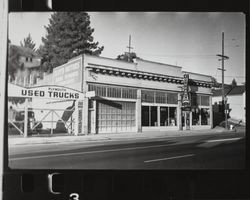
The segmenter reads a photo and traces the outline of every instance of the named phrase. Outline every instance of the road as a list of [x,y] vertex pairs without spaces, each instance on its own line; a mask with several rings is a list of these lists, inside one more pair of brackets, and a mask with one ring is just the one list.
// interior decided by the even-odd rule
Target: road
[[206,135],[164,138],[129,140],[120,141],[92,142],[88,144],[79,142],[75,143],[64,143],[32,145],[26,145],[14,146],[9,149],[9,167],[15,169],[104,169],[245,169],[245,140],[244,133],[229,133]]

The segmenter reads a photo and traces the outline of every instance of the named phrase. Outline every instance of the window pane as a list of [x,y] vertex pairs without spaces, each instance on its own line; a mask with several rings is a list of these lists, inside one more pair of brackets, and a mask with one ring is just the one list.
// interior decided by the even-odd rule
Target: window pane
[[175,107],[169,107],[169,112],[170,126],[176,126],[177,124],[177,108]]
[[168,114],[168,107],[160,107],[160,126],[168,126],[169,125]]
[[142,102],[146,102],[153,103],[154,101],[154,92],[153,91],[143,90],[142,91]]
[[201,125],[209,125],[210,123],[210,113],[208,108],[202,108],[201,111]]
[[200,113],[200,112],[199,108],[196,108],[192,109],[192,125],[200,125],[199,117]]
[[122,98],[126,98],[135,99],[137,98],[137,90],[136,89],[122,88]]
[[141,118],[142,116],[142,126],[149,126],[149,106],[142,106],[142,113]]
[[150,125],[153,126],[157,126],[157,106],[152,106],[150,107],[151,109],[151,121]]
[[178,104],[178,94],[176,93],[167,93],[167,103],[172,104]]
[[156,97],[156,103],[167,103],[166,94],[167,93],[161,92],[157,92],[155,93]]
[[201,96],[201,105],[205,106],[209,106],[209,96]]

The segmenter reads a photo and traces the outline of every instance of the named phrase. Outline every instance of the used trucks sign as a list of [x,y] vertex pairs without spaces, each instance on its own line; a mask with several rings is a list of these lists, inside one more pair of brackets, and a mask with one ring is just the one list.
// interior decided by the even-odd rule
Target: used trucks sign
[[21,87],[17,85],[10,83],[8,83],[8,96],[11,97],[21,97],[38,98],[57,99],[74,100],[78,100],[83,99],[84,95],[79,91],[71,89],[66,87],[56,86],[45,86],[33,87],[29,88]]

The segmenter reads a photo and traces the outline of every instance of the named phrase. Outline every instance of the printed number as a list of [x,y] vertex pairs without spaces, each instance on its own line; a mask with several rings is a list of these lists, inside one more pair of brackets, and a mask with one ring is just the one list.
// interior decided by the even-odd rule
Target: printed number
[[68,200],[79,200],[79,194],[75,193],[71,193],[69,197],[71,198]]

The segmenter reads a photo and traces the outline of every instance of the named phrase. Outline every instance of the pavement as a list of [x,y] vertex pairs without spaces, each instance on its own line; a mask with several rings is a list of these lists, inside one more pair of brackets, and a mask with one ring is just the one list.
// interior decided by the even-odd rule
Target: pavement
[[45,135],[35,136],[30,136],[26,138],[22,136],[9,136],[8,141],[8,143],[9,147],[19,145],[32,145],[36,144],[69,143],[79,142],[83,143],[100,142],[110,141],[129,140],[134,140],[155,138],[174,137],[193,136],[197,135],[201,135],[216,134],[224,133],[226,132],[225,128],[217,127],[213,129],[196,130],[170,131],[150,131],[139,133],[115,133],[103,134],[89,135],[85,135],[81,134],[77,136],[73,135],[62,135],[58,134],[54,135],[50,135],[44,136]]

